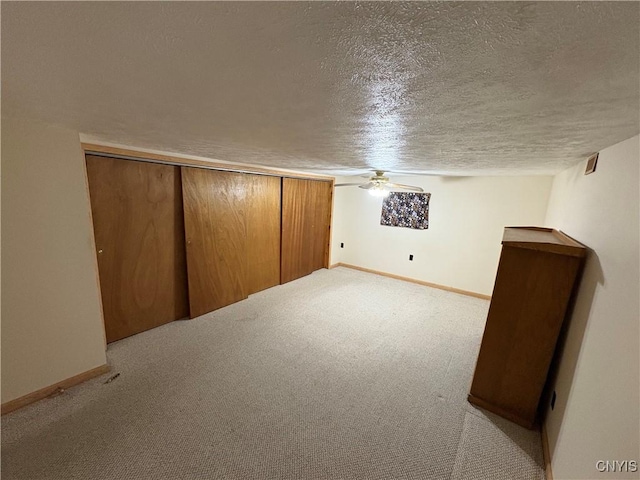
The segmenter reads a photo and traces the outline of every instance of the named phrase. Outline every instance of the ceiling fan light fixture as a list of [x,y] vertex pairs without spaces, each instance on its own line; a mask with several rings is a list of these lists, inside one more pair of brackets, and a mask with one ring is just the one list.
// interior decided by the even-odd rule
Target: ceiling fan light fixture
[[369,177],[369,181],[365,183],[343,183],[335,184],[335,187],[353,186],[357,186],[362,189],[367,190],[372,196],[381,197],[387,197],[391,190],[401,189],[402,190],[407,190],[413,192],[424,192],[422,187],[401,184],[389,182],[389,178],[384,176],[384,171],[376,170],[374,176]]
[[376,197],[383,197],[383,198],[388,196],[390,192],[382,185],[377,185],[368,190],[369,194]]

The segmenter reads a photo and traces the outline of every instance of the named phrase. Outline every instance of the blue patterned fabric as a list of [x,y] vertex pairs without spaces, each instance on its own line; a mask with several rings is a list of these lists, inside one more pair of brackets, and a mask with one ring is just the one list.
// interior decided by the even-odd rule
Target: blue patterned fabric
[[380,225],[403,227],[415,229],[428,229],[429,221],[428,221],[430,193],[391,192],[384,200],[382,206],[381,220]]

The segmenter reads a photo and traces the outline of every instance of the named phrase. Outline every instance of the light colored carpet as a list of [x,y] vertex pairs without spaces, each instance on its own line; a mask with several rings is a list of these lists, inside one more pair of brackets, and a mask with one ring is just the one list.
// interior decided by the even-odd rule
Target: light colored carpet
[[246,300],[190,321],[179,321],[109,345],[108,361],[119,378],[105,385],[106,375],[2,418],[2,479],[479,479],[544,479],[539,433],[529,431],[470,406],[466,401],[489,302],[344,268],[318,271],[300,280],[253,295]]

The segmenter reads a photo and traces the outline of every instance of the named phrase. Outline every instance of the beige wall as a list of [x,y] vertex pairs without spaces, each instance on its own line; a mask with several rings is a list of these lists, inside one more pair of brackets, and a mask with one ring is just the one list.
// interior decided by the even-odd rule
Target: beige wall
[[558,174],[554,179],[547,216],[547,225],[561,229],[594,250],[587,261],[576,303],[570,322],[555,383],[557,398],[554,410],[549,410],[546,422],[552,459],[552,468],[555,480],[606,478],[640,478],[640,473],[601,473],[596,470],[597,460],[640,460],[640,357],[639,207],[640,203],[639,190],[640,137],[637,136],[601,151],[596,172],[588,176],[584,176],[585,162]]
[[94,264],[94,248],[82,153],[77,132],[62,128],[3,118],[2,125],[2,287],[2,403],[32,392],[106,363],[104,332],[100,310],[99,293]]
[[[420,177],[393,177],[393,181],[421,186],[432,195],[430,203],[430,222],[428,230],[414,230],[380,225],[381,200],[356,187],[337,187],[335,194],[334,219],[332,233],[332,263],[341,262],[487,295],[491,294],[500,253],[503,228],[510,225],[543,225],[553,177]],[[354,182],[354,178],[341,178],[335,183]],[[408,261],[409,254],[414,254],[414,261]],[[340,248],[340,242],[345,242],[345,249]]]

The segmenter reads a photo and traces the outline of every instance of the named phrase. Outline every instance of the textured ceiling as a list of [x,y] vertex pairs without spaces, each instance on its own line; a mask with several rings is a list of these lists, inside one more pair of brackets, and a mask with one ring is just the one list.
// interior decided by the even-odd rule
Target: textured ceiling
[[375,168],[394,171],[451,174],[553,174],[598,150],[639,133],[640,4],[633,2],[451,2],[447,3],[209,2],[2,2],[2,113],[64,124],[103,141],[229,161],[336,173],[358,173]]

